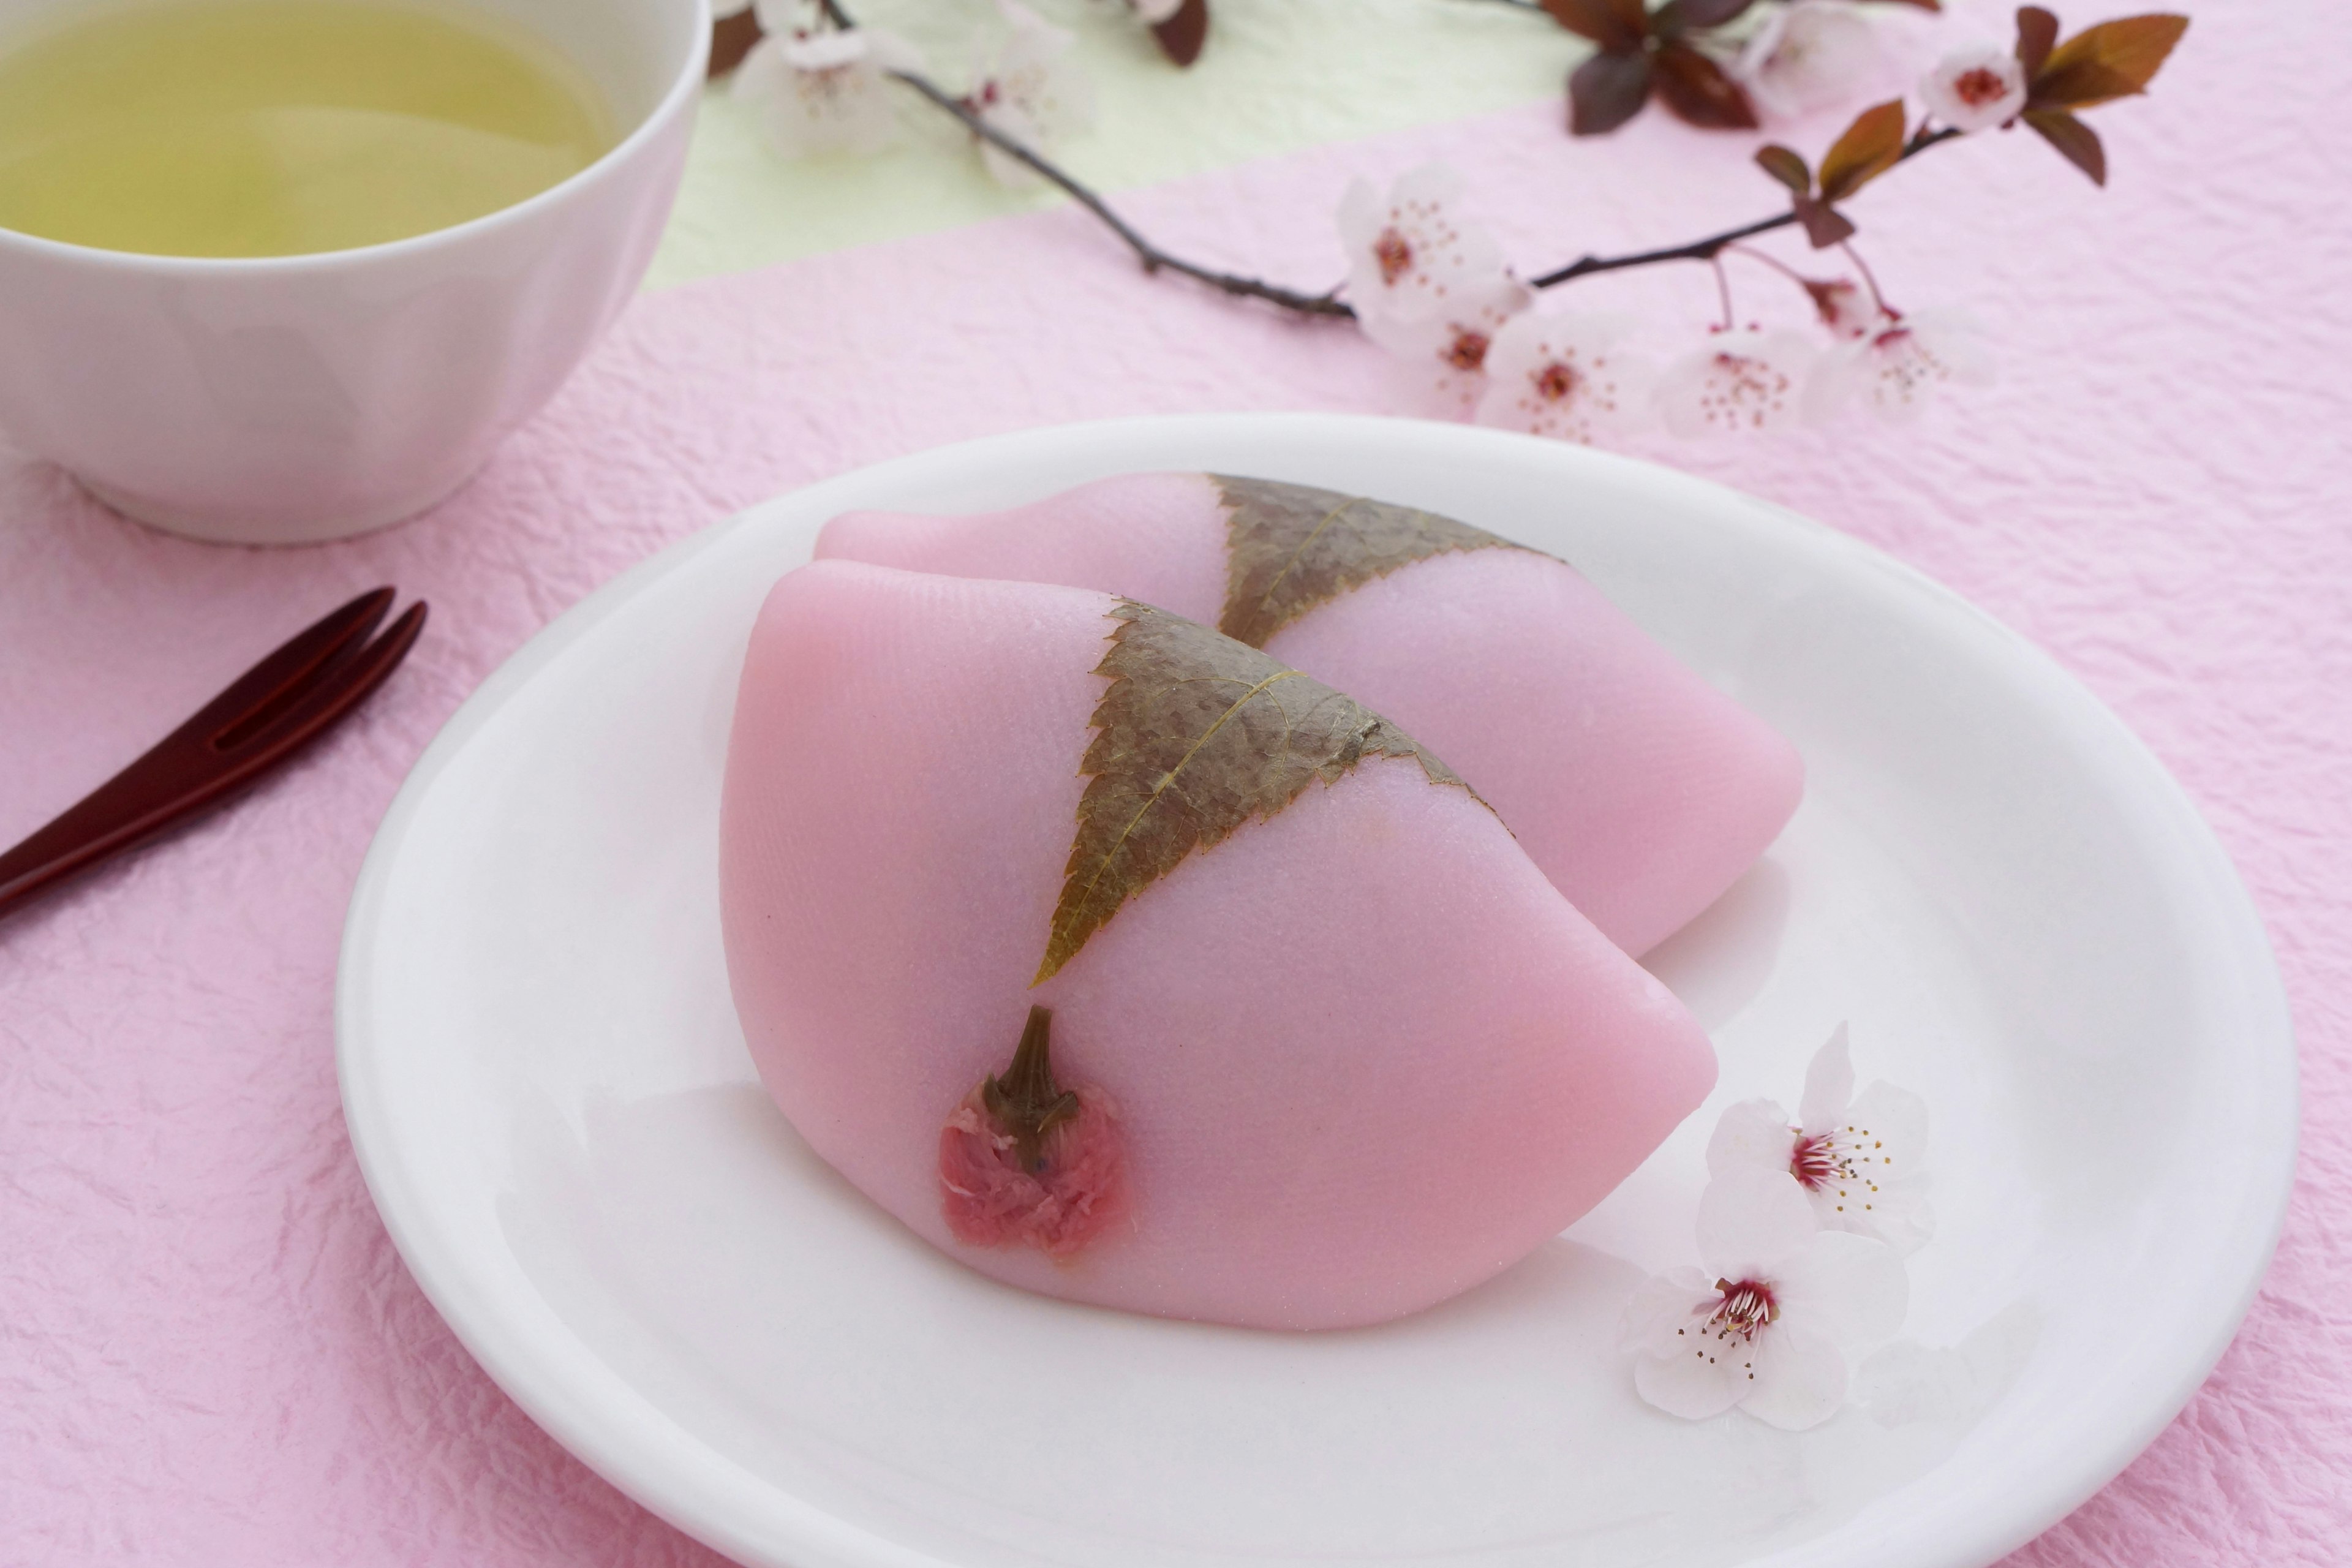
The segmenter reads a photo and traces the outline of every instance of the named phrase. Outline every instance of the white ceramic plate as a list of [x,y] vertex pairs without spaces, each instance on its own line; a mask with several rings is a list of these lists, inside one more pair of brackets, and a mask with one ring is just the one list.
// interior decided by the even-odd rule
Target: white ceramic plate
[[[480,1363],[549,1432],[647,1507],[745,1562],[803,1568],[1202,1568],[1275,1564],[1783,1564],[1973,1568],[2042,1530],[2117,1472],[2184,1404],[2230,1339],[2268,1258],[2291,1180],[2297,1108],[2291,1027],[2265,938],[2234,873],[2179,790],[2118,721],[2046,658],[1950,594],[1845,537],[1707,483],[1587,450],[1455,426],[1307,416],[1158,419],[1035,431],[904,458],[783,497],[651,560],[563,616],[482,687],[428,752],[386,818],[360,881],[343,949],[337,1021],[348,1124],[383,1219],[422,1285]],[[715,871],[719,773],[741,647],[764,592],[840,510],[996,508],[1120,470],[1222,468],[1421,503],[1570,558],[1658,637],[1792,737],[1811,771],[1806,805],[1764,864],[1651,962],[1715,1035],[1724,1068],[1717,1098],[1587,1220],[1487,1286],[1420,1317],[1373,1331],[1294,1337],[1132,1318],[1020,1295],[944,1261],[863,1200],[811,1154],[759,1089],[730,1004],[719,944]],[[1684,1262],[1716,1110],[1759,1093],[1793,1103],[1811,1051],[1844,1018],[1862,1072],[1916,1089],[1932,1107],[1937,1237],[1915,1258],[1906,1343],[1872,1370],[1872,1403],[1801,1436],[1733,1415],[1687,1425],[1641,1405],[1612,1347],[1619,1307],[1643,1273]]]

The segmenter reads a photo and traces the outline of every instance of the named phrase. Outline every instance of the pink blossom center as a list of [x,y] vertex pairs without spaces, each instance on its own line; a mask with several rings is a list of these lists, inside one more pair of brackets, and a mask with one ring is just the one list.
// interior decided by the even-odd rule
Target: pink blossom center
[[1778,1319],[1780,1310],[1769,1285],[1765,1281],[1750,1279],[1736,1283],[1719,1279],[1716,1287],[1722,1294],[1721,1301],[1706,1322],[1718,1340],[1733,1338],[1751,1343],[1763,1328]]
[[1092,1085],[1075,1089],[1078,1111],[1046,1132],[1041,1156],[1033,1166],[1022,1160],[1017,1141],[995,1122],[977,1089],[954,1110],[940,1132],[938,1158],[944,1216],[956,1238],[974,1246],[1032,1245],[1057,1261],[1066,1259],[1129,1215],[1131,1205],[1118,1105]]
[[1392,286],[1412,268],[1414,250],[1407,239],[1394,226],[1383,230],[1375,241],[1372,249],[1384,285]]
[[1475,373],[1482,370],[1491,343],[1488,334],[1471,329],[1458,329],[1450,343],[1442,353],[1441,357],[1453,369],[1465,373]]
[[1953,83],[1953,90],[1958,100],[1973,109],[1980,109],[1998,102],[2009,92],[2009,84],[2001,73],[1990,67],[1979,66],[1961,73]]
[[1531,374],[1531,381],[1538,395],[1549,402],[1557,403],[1566,400],[1574,395],[1581,384],[1581,378],[1574,367],[1561,361],[1555,360],[1547,363]]
[[1801,1136],[1796,1140],[1790,1165],[1790,1173],[1809,1192],[1825,1191],[1831,1184],[1848,1173],[1848,1163],[1842,1156],[1832,1134]]

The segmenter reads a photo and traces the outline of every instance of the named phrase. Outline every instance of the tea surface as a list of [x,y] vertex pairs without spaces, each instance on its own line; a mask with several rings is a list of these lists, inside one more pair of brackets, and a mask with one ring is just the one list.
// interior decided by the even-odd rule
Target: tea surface
[[588,165],[612,144],[605,114],[589,84],[551,47],[494,24],[427,9],[351,0],[180,0],[116,9],[9,41],[0,54],[0,228],[113,250],[197,257],[261,257],[337,250],[394,240],[467,221],[523,200]]

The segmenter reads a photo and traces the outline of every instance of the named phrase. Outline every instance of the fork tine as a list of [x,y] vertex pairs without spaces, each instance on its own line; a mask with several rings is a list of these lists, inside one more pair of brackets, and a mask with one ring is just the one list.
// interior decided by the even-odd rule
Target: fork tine
[[213,744],[221,754],[251,753],[238,758],[237,767],[268,765],[268,760],[300,747],[365,700],[403,661],[421,633],[428,613],[426,603],[418,600],[362,650],[346,652],[280,702],[269,704],[222,733]]
[[227,734],[243,725],[266,724],[277,710],[297,700],[311,682],[365,640],[395,599],[395,590],[387,584],[358,596],[294,636],[246,671],[170,736],[165,743],[193,740],[220,747]]

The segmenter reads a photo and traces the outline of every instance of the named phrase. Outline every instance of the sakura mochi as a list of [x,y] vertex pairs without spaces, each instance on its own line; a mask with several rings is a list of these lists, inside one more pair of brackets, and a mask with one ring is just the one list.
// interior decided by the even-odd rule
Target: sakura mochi
[[1463,772],[1552,883],[1622,949],[1641,954],[1714,901],[1769,846],[1796,807],[1802,789],[1802,763],[1787,741],[1678,661],[1566,563],[1427,511],[1299,486],[1202,474],[1144,474],[1102,480],[1013,510],[958,517],[857,512],[834,519],[822,534],[816,554],[969,577],[1024,579],[1112,591],[1213,626],[1339,688],[1403,727]]
[[1161,1315],[1289,1330],[1373,1323],[1431,1305],[1492,1276],[1570,1224],[1621,1181],[1709,1090],[1713,1052],[1686,1011],[1550,887],[1491,811],[1436,755],[1355,700],[1209,629],[1108,594],[1045,584],[925,574],[835,560],[793,572],[772,591],[748,648],[728,759],[721,818],[721,910],[733,995],[763,1082],[805,1140],[860,1190],[935,1247],[995,1279],[1056,1297]]

